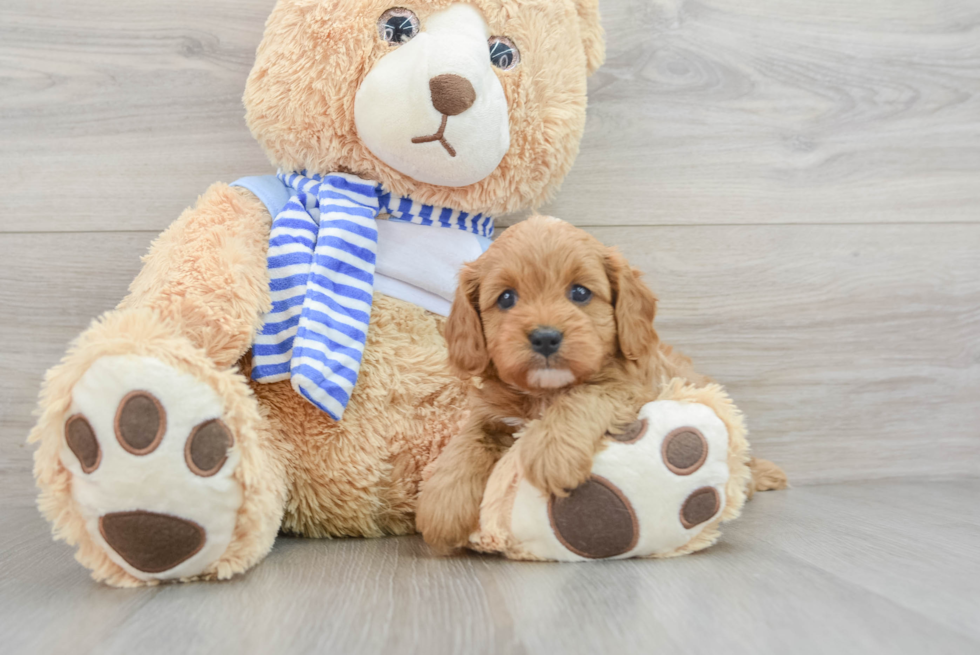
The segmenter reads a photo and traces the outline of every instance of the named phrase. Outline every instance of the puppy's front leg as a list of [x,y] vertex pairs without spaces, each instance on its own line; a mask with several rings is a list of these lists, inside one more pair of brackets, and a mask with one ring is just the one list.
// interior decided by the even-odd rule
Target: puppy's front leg
[[621,401],[625,396],[618,396],[607,387],[581,386],[560,395],[544,413],[542,418],[531,422],[520,435],[517,443],[518,455],[525,478],[541,491],[563,497],[588,479],[593,465],[593,459],[607,431],[614,426],[630,422],[635,416],[635,409]]
[[427,543],[436,548],[444,550],[465,546],[471,533],[479,527],[480,506],[486,485],[493,468],[506,446],[502,441],[506,435],[498,435],[487,431],[479,417],[473,416],[459,435],[452,438],[444,451],[437,460],[433,474],[423,485],[418,504],[416,525]]

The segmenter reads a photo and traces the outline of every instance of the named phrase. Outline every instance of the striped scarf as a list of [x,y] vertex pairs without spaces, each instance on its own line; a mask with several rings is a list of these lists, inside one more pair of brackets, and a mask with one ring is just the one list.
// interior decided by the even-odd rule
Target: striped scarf
[[337,421],[341,419],[357,380],[371,313],[378,235],[375,220],[380,213],[389,213],[389,220],[464,230],[489,238],[493,232],[492,217],[416,203],[409,198],[385,193],[380,184],[342,173],[307,176],[305,171],[277,176],[294,194],[273,221],[268,254],[272,310],[263,317],[263,326],[254,342],[252,378],[260,383],[289,379],[297,392]]

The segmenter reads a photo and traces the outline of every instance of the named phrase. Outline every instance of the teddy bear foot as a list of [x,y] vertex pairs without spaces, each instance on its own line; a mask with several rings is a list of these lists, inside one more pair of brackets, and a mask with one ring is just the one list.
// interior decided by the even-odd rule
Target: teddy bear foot
[[[595,456],[591,478],[563,498],[548,497],[520,477],[518,468],[501,467],[500,475],[514,475],[511,483],[491,479],[487,492],[499,498],[485,497],[481,517],[481,532],[474,536],[477,550],[500,550],[514,559],[581,561],[612,558],[660,557],[678,554],[710,545],[717,536],[716,527],[726,506],[726,486],[730,478],[729,457],[729,435],[725,423],[707,405],[663,399],[643,406],[635,423],[618,436],[608,435],[604,449]],[[701,546],[689,547],[704,531],[711,535]]]
[[90,538],[110,559],[132,576],[144,582],[200,576],[221,557],[231,543],[244,492],[234,474],[241,458],[235,437],[223,419],[223,400],[211,386],[150,356],[118,355],[98,358],[73,387],[60,454],[61,463],[72,475],[71,494]]

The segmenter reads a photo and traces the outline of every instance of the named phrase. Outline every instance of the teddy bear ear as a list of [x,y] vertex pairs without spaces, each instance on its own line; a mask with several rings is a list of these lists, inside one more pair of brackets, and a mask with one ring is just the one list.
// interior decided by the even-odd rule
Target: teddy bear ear
[[590,76],[603,64],[605,57],[605,48],[604,31],[601,24],[599,11],[598,0],[574,0],[580,22],[580,26],[587,62],[587,71]]

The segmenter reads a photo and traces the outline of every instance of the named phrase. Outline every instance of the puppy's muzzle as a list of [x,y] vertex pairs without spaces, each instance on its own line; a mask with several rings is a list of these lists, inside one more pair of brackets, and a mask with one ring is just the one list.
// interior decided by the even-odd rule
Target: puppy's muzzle
[[553,328],[546,327],[534,329],[528,336],[533,351],[547,358],[559,350],[563,339],[563,333]]

